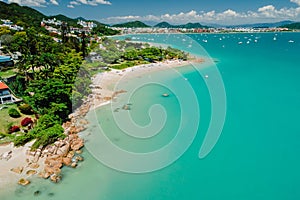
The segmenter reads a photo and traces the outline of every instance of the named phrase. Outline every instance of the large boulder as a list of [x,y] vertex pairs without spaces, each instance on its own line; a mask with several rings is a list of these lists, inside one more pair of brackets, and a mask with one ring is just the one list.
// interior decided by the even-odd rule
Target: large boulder
[[56,154],[58,155],[65,156],[68,154],[70,147],[70,145],[68,144],[65,145],[59,148],[58,149]]
[[67,166],[70,166],[72,162],[72,159],[68,157],[64,157],[63,160],[63,164]]

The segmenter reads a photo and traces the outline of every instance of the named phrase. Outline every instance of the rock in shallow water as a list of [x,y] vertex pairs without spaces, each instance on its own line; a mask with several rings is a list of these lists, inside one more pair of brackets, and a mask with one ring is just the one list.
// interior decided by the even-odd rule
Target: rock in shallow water
[[24,178],[21,178],[18,182],[18,184],[25,186],[26,185],[30,184],[30,181]]
[[26,173],[26,175],[33,175],[37,173],[37,171],[35,170],[28,170]]
[[50,180],[55,183],[58,183],[61,179],[62,178],[61,175],[53,174],[50,176]]
[[38,190],[34,192],[34,196],[38,196],[40,193],[40,191]]

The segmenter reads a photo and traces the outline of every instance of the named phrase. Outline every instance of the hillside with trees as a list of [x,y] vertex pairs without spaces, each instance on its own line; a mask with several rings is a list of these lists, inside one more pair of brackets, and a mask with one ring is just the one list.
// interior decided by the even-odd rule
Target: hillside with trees
[[14,3],[8,4],[4,2],[0,1],[0,19],[8,19],[12,21],[16,24],[23,27],[40,27],[40,23],[46,16],[36,10],[26,6],[19,6],[18,4]]
[[287,25],[281,26],[282,28],[295,29],[299,29],[300,31],[300,22],[296,22],[298,23],[292,23]]
[[123,27],[130,28],[144,28],[151,27],[149,26],[144,23],[140,21],[131,21],[133,22],[129,22],[118,24],[113,25],[112,27],[116,27],[125,28]]
[[[59,20],[65,22],[68,26],[69,27],[81,27],[81,26],[77,24],[78,20],[78,19],[82,19],[84,18],[79,18],[73,19],[66,16],[60,14],[58,15],[51,16],[47,16],[32,8],[25,6],[21,6],[15,3],[12,3],[8,4],[4,2],[0,1],[0,19],[7,19],[11,21],[15,24],[25,28],[34,27],[35,29],[39,29],[39,31],[44,31],[45,34],[46,32],[41,26],[41,21],[44,19],[51,19],[56,18],[54,19]],[[118,31],[110,29],[108,26],[95,20],[83,20],[86,21],[93,22],[98,26],[93,29],[93,34],[100,35],[114,35],[119,33]]]
[[[20,124],[10,124],[7,128],[7,133],[1,133],[0,137],[6,136],[18,146],[22,145],[33,139],[37,139],[32,148],[37,148],[53,142],[59,138],[65,137],[61,125],[68,119],[68,115],[73,111],[75,105],[80,105],[84,96],[88,95],[89,91],[89,87],[76,88],[74,84],[77,79],[84,85],[88,86],[90,83],[90,76],[89,71],[82,63],[84,62],[83,51],[88,51],[83,42],[77,44],[79,48],[74,48],[74,40],[67,39],[62,43],[57,42],[47,35],[43,34],[34,28],[29,28],[24,31],[17,32],[11,35],[11,43],[5,47],[6,51],[13,52],[20,52],[21,56],[15,66],[17,71],[15,81],[11,82],[9,85],[16,95],[20,97],[24,100],[19,106],[17,112],[22,112],[20,106],[27,106],[31,112],[35,114],[32,121],[37,121],[33,127],[25,128],[26,132],[15,134],[9,134],[14,126],[14,131],[20,130],[16,128]],[[22,117],[15,115],[12,117]]]

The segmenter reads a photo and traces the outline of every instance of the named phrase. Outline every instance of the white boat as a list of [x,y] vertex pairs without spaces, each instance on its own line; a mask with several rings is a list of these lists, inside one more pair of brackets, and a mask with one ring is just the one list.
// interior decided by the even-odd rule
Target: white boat
[[287,41],[290,43],[294,43],[294,41],[292,40]]
[[238,44],[242,44],[244,42],[238,42]]
[[272,39],[275,41],[278,39],[275,37]]

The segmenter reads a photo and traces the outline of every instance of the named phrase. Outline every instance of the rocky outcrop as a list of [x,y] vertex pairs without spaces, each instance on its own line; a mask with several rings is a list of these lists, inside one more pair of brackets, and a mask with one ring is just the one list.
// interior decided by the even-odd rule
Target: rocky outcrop
[[53,145],[47,146],[42,153],[42,156],[46,156],[46,159],[44,163],[45,165],[43,170],[39,175],[44,178],[46,179],[50,177],[50,180],[54,182],[58,182],[62,179],[61,172],[61,168],[64,166],[69,166],[74,168],[76,167],[78,162],[83,160],[84,159],[80,156],[75,154],[75,151],[80,151],[80,150],[84,145],[84,140],[80,138],[77,134],[70,134],[63,140],[56,141]]

